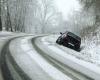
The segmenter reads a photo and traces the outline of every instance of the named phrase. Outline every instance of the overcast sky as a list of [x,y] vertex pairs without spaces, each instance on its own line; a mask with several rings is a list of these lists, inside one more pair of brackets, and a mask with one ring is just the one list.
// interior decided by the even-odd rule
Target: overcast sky
[[65,17],[65,20],[69,13],[70,14],[71,14],[73,10],[79,10],[80,8],[80,3],[79,5],[78,0],[53,0],[55,1],[55,5],[58,9],[59,11],[63,13],[64,19]]

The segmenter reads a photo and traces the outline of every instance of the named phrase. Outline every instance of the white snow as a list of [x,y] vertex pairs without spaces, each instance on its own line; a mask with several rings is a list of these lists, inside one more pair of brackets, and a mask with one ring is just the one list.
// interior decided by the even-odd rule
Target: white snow
[[[100,38],[99,38],[100,35],[99,34],[99,31],[97,35],[93,36],[92,33],[89,35],[89,37],[87,37],[86,38],[82,40],[82,44],[84,47],[81,52],[84,55],[88,55],[88,57],[85,57],[85,59],[87,59],[87,61],[91,62],[91,63],[93,63],[97,65],[100,67]],[[88,58],[88,59],[87,59]]]
[[28,53],[30,56],[30,58],[31,56],[33,60],[35,60],[38,65],[42,67],[41,68],[45,71],[47,72],[45,73],[47,73],[56,80],[72,80],[70,77],[66,76],[54,67],[51,65],[47,63],[49,62],[47,62],[39,55],[34,53],[33,51],[29,51]]
[[[82,54],[81,52],[77,52],[73,50],[69,49],[65,47],[67,51],[68,52],[66,52],[55,45],[55,40],[56,40],[58,36],[53,35],[51,36],[44,37],[40,40],[43,41],[45,41],[42,43],[46,45],[45,46],[52,50],[54,52],[58,55],[59,55],[65,59],[66,59],[65,64],[66,64],[75,69],[80,71],[81,69],[81,72],[93,78],[94,79],[99,80],[100,78],[100,67],[92,63],[90,63],[90,61],[94,61],[94,63],[97,62],[97,64],[100,60],[98,58],[98,60],[94,57],[98,56],[94,54],[90,55],[90,52],[91,51],[92,52],[94,49],[94,52],[95,52],[94,48],[92,51],[90,49],[90,51],[88,50],[86,51],[89,51],[89,53],[85,52],[87,53]],[[49,45],[44,43],[47,42],[48,43],[52,43]],[[96,47],[95,48],[96,50]],[[98,50],[97,51],[98,53]]]
[[0,31],[0,34],[11,34],[13,32],[4,31]]
[[[88,62],[93,63],[98,66],[100,66],[100,45],[95,45],[95,42],[97,42],[93,39],[100,40],[94,37],[91,42],[90,44],[90,40],[82,41],[81,48],[83,49],[79,52],[77,52],[73,50],[70,50],[70,53],[67,53],[76,57],[76,58],[84,60]],[[43,44],[51,44],[56,45],[54,44],[58,45],[56,43],[55,43],[57,38],[58,38],[59,35],[50,35],[52,36],[47,36],[46,35],[45,40],[41,40],[45,43]],[[67,51],[67,48],[63,46],[59,46],[58,44],[59,47],[64,50]]]
[[[40,55],[34,50],[30,48],[32,48],[32,47],[28,42],[27,38],[28,39],[27,37],[26,40],[26,44],[21,44],[21,48],[25,51],[27,52],[27,53],[32,59],[33,60],[47,73],[48,74],[55,80],[72,80],[72,79],[61,72],[50,64]],[[23,38],[22,41],[24,40],[25,41]]]

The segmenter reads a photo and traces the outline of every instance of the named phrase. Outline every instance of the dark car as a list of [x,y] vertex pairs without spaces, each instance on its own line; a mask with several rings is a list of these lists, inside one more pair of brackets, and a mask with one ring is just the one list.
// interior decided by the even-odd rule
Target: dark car
[[80,51],[81,39],[80,37],[76,35],[71,32],[67,32],[67,30],[65,33],[61,33],[60,31],[61,36],[56,40],[56,44],[57,43],[64,46],[71,48],[77,51]]

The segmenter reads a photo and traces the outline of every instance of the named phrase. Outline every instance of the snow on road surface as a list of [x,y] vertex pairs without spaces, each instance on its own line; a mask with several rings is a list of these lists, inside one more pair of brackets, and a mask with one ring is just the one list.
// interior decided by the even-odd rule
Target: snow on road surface
[[[1,56],[1,51],[3,47],[6,43],[14,34],[14,32],[12,35],[12,32],[2,31],[0,31],[0,54]],[[1,69],[0,70],[0,80],[3,80]]]
[[[32,45],[30,41],[27,40],[31,38],[32,37],[25,37],[27,38],[23,37],[25,38],[19,38],[15,40],[10,43],[10,48],[11,54],[19,67],[33,80],[33,79],[36,80],[42,80],[40,79],[47,80],[73,80],[72,78],[66,75],[61,71],[57,68],[51,64],[42,56],[38,53]],[[80,53],[79,53],[73,50],[67,49],[64,51],[64,47],[62,45],[62,49],[63,50],[59,49],[61,46],[60,47],[56,47],[60,45],[55,44],[55,42],[59,35],[54,35],[52,36],[47,36],[42,38],[41,40],[43,43],[44,44],[50,49],[55,52],[57,51],[60,52],[55,54],[62,56],[61,57],[65,58],[78,64],[82,64],[82,66],[86,66],[87,65],[86,69],[87,67],[87,70],[89,66],[91,71],[92,70],[97,72],[98,72],[99,75],[100,73],[100,68],[98,68],[92,64],[88,63],[84,61],[79,60],[79,59],[80,58],[76,59],[78,55],[79,58],[81,56],[76,54],[82,54]],[[11,70],[14,69],[13,65],[11,65],[11,64],[8,57],[6,58],[8,58],[7,62],[8,60],[8,65],[12,67],[10,67]],[[86,70],[83,70],[83,72],[87,72],[88,75],[88,73],[92,75],[94,76],[92,77],[96,76],[96,74],[94,75]],[[69,55],[70,53],[67,54],[65,51],[67,50],[75,54]],[[14,75],[16,77],[17,74],[16,71],[12,71],[12,75]],[[76,66],[77,70],[78,69],[80,68],[73,63],[72,67],[73,66]],[[99,76],[98,78],[98,74],[96,80],[99,80],[100,78]],[[90,75],[89,77],[91,77]],[[73,55],[75,56],[72,56]],[[94,67],[91,67],[92,66]]]
[[[63,54],[59,53],[62,51],[59,52],[60,49],[56,49],[53,47],[55,49],[53,50],[49,48],[50,45],[50,47],[54,46],[54,44],[51,44],[46,41],[46,40],[41,37],[40,38],[36,38],[35,41],[33,39],[34,46],[35,46],[37,51],[39,51],[39,53],[43,56],[45,56],[43,57],[47,59],[45,60],[47,60],[62,72],[66,74],[67,75],[68,75],[74,79],[72,80],[92,80],[94,79],[90,79],[92,78],[81,73],[81,71],[82,69],[79,69],[79,66],[81,65],[78,65],[70,59],[69,58],[67,59],[68,58],[61,55]],[[83,68],[83,72],[84,71],[88,69],[86,69],[84,70]],[[77,70],[78,69],[80,70]]]
[[[11,32],[1,31],[0,32],[0,54],[1,56],[1,51],[5,43],[6,43],[9,38],[10,36],[11,38]],[[0,80],[4,80],[3,79],[1,71],[1,68],[0,70]]]
[[[19,36],[25,35],[25,33],[16,33],[5,31],[0,31],[0,54],[1,56],[1,51],[6,43],[8,41],[12,38]],[[1,68],[0,70],[0,80],[4,80],[3,79],[1,71]]]
[[[46,80],[73,80],[73,79],[63,73],[56,68],[47,61],[39,54],[35,50],[32,45],[31,42],[30,43],[27,39],[31,38],[32,37],[28,37],[24,38],[19,38],[15,40],[13,40],[10,44],[10,48],[11,54],[15,60],[17,64],[18,65],[19,65],[22,70],[32,79],[30,80],[43,80],[41,79]],[[16,76],[17,75],[12,73],[12,75]],[[17,48],[16,49],[16,50],[13,49]]]
[[[58,46],[60,46],[55,43],[55,42],[58,36],[59,35],[54,35],[52,36],[48,36],[41,39],[42,43],[43,41],[43,44],[47,45],[45,46],[47,47],[53,51],[57,54],[61,56],[62,56],[70,61],[74,62],[75,64],[72,65],[75,66],[76,66],[77,63],[79,65],[84,67],[82,68],[86,70],[83,70],[80,68],[78,69],[81,69],[82,71],[80,72],[84,71],[82,72],[90,76],[91,77],[96,78],[94,79],[99,80],[100,79],[99,75],[100,77],[100,67],[97,66],[88,62],[84,62],[87,60],[84,61],[84,58],[86,57],[82,57],[82,55],[81,56],[77,54],[81,54],[81,53],[75,51],[65,47],[66,49],[65,51],[64,48],[62,50],[61,47],[56,47]],[[68,63],[69,65],[71,64],[69,63]],[[77,69],[78,67],[79,66],[76,67]],[[88,59],[90,59],[89,57]],[[88,69],[85,69],[86,68]],[[92,73],[94,74],[91,74]]]

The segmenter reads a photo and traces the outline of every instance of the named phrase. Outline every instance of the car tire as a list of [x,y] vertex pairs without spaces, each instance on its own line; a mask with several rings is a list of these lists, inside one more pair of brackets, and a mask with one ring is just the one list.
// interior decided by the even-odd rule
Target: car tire
[[80,50],[80,46],[78,45],[76,45],[75,48],[75,50],[79,51]]

